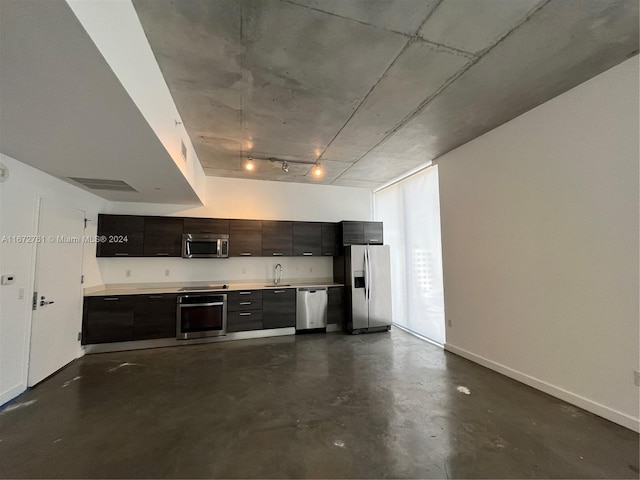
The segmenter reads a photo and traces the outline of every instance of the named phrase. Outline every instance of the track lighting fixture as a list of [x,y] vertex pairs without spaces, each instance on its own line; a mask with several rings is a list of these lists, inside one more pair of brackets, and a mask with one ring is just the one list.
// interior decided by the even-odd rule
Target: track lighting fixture
[[307,165],[311,167],[310,172],[311,176],[318,178],[323,175],[323,168],[319,162],[311,162],[295,160],[287,160],[275,158],[274,157],[264,158],[247,157],[247,159],[244,164],[245,171],[253,171],[255,168],[254,160],[261,160],[273,162],[280,162],[282,170],[286,173],[289,173],[291,164]]
[[286,173],[290,172],[289,171],[289,163],[287,161],[283,161],[282,164],[282,170]]
[[248,157],[246,162],[244,166],[245,170],[249,171],[253,171],[255,167],[254,162],[253,164],[253,159],[252,157]]

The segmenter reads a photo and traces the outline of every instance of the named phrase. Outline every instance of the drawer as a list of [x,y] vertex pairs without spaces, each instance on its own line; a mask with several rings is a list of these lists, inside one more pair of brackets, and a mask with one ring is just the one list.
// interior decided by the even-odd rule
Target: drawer
[[235,302],[246,301],[252,301],[256,302],[260,301],[261,303],[263,297],[262,290],[240,290],[236,291],[232,291],[228,292],[227,297],[227,301],[228,305]]
[[261,296],[258,298],[254,298],[250,296],[245,297],[247,298],[241,298],[238,300],[227,300],[227,311],[232,312],[250,310],[262,310],[262,300]]
[[234,332],[256,330],[260,330],[263,328],[262,315],[261,309],[256,311],[240,311],[228,312],[227,317],[227,332]]

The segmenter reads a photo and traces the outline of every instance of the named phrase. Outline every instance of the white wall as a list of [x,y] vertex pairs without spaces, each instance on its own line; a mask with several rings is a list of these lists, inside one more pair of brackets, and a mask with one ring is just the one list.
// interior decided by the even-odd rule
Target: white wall
[[638,430],[639,390],[634,384],[634,370],[639,369],[639,242],[638,57],[635,57],[451,152],[439,159],[445,303],[446,316],[453,324],[447,330],[447,348],[628,427]]
[[[0,242],[0,275],[15,274],[15,285],[0,286],[0,406],[26,389],[30,334],[31,307],[34,279],[35,245]],[[0,153],[0,161],[9,169],[9,179],[0,184],[0,239],[4,236],[37,234],[37,209],[39,196],[62,202],[86,212],[87,218],[91,220],[86,231],[86,235],[95,235],[97,213],[106,208],[107,201],[6,156]],[[83,268],[85,276],[85,286],[98,285],[103,283],[95,256],[95,244],[87,244],[84,251]],[[22,288],[24,297],[19,299],[19,293]],[[78,318],[78,328],[81,329],[81,318]]]
[[[307,184],[259,181],[229,178],[207,177],[205,206],[187,209],[182,205],[168,205],[110,202],[108,213],[147,215],[162,215],[277,220],[312,221],[371,220],[371,192],[364,189]],[[333,274],[332,258],[232,258],[226,259],[134,258],[104,258],[97,260],[105,284],[201,281],[232,281],[243,282],[264,281],[272,278],[274,264],[281,263],[284,268],[283,279],[288,280],[331,278]]]

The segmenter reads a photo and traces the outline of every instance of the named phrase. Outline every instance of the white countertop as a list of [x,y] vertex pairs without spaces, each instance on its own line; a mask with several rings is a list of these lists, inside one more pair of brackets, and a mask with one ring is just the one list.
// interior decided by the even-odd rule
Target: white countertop
[[[273,289],[315,287],[338,287],[344,285],[330,281],[316,280],[300,281],[290,281],[284,280],[277,286],[271,284],[267,281],[250,283],[224,282],[199,282],[140,284],[115,284],[86,288],[84,292],[84,296],[129,295],[158,294],[167,293],[186,293],[219,291],[222,292],[244,290]],[[220,288],[225,284],[228,288]]]

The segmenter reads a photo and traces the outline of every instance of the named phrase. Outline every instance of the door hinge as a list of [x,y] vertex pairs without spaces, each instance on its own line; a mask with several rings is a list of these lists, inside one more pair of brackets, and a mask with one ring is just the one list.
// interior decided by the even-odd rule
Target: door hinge
[[84,282],[84,275],[81,275],[81,284],[85,283]]
[[79,341],[81,341],[82,337],[82,332],[78,332],[77,339]]
[[37,308],[37,298],[38,292],[36,291],[33,292],[32,306],[32,310],[34,310],[34,312]]

